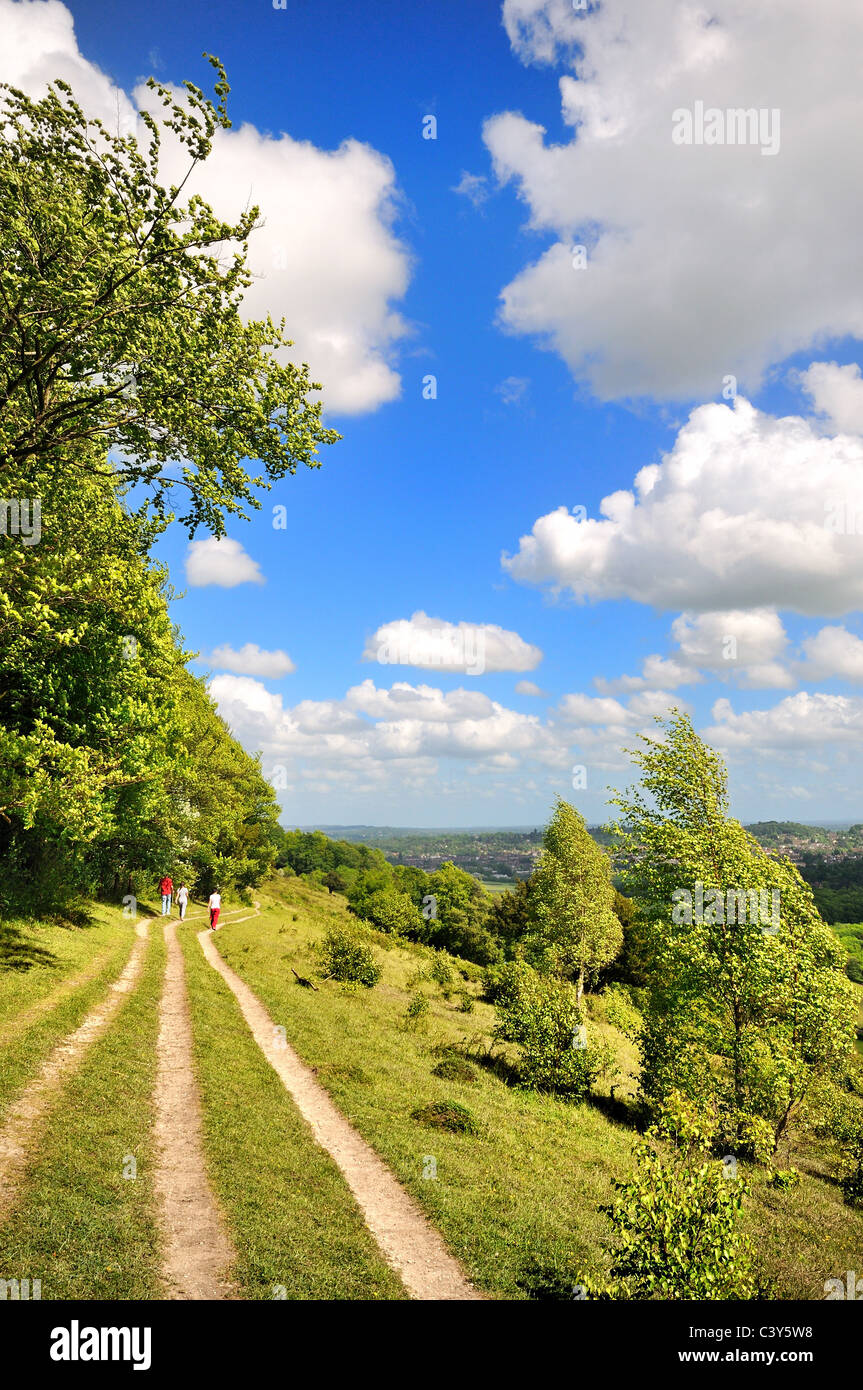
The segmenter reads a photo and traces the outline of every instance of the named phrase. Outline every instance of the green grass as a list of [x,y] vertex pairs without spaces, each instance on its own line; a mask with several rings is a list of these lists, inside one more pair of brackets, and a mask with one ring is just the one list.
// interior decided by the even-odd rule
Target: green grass
[[[158,924],[153,924],[140,979],[103,1036],[88,1050],[78,1071],[68,1081],[48,1123],[20,1200],[0,1232],[0,1277],[41,1278],[43,1299],[151,1299],[165,1297],[160,1275],[159,1240],[154,1214],[152,1122],[159,1004],[164,964],[164,944]],[[124,1177],[124,1164],[130,1154],[137,1163],[137,1177]],[[125,946],[130,948],[130,923],[122,922]]]
[[[499,1075],[481,1067],[473,1085],[433,1076],[440,1045],[475,1036],[479,1044],[488,1039],[494,1011],[479,999],[471,1015],[458,1013],[456,995],[448,1003],[429,981],[421,986],[432,998],[428,1032],[406,1032],[400,1025],[408,999],[408,981],[428,960],[428,952],[376,937],[384,974],[376,989],[353,991],[323,980],[317,993],[297,987],[290,966],[307,976],[316,969],[314,945],[334,918],[348,920],[343,901],[290,878],[271,895],[260,894],[265,910],[260,919],[225,928],[218,938],[219,949],[259,996],[342,1110],[424,1207],[476,1282],[493,1298],[522,1298],[568,1288],[583,1275],[604,1280],[610,1264],[607,1221],[596,1209],[613,1198],[613,1180],[631,1173],[634,1134],[621,1107],[606,1101],[578,1106],[514,1089]],[[822,1298],[824,1279],[856,1265],[863,1242],[863,1218],[843,1204],[823,1154],[814,1150],[796,1159],[804,1178],[799,1186],[784,1194],[767,1188],[765,1169],[749,1174],[754,1188],[747,1218],[764,1270],[783,1298]],[[413,1110],[438,1101],[468,1106],[480,1129],[476,1136],[431,1130],[410,1116]],[[634,1048],[618,1031],[596,1020],[597,1031],[614,1040],[624,1074],[634,1069]],[[633,1079],[617,1091],[618,1098],[634,1088]]]
[[243,1299],[273,1299],[276,1286],[282,1286],[288,1299],[405,1299],[402,1283],[385,1263],[336,1165],[316,1143],[282,1084],[256,1045],[230,990],[204,958],[194,934],[201,924],[191,924],[180,932],[185,957],[195,1044],[195,1065],[203,1102],[205,1144],[210,1175],[239,1256],[231,1274]]
[[[52,955],[54,964],[43,960],[26,968],[0,968],[0,1046],[3,1066],[0,1070],[0,1120],[14,1095],[35,1075],[56,1044],[75,1029],[121,971],[131,951],[134,940],[133,923],[111,908],[96,908],[94,925],[81,930],[55,927],[27,927],[27,935]],[[87,976],[76,984],[78,975]]]

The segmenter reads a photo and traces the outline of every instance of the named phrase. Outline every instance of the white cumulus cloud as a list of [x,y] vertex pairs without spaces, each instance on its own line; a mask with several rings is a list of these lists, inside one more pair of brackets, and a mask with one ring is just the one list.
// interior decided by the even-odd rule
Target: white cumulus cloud
[[[858,60],[863,43],[863,9],[852,0],[789,0],[767,5],[718,0],[706,6],[685,0],[612,0],[577,10],[569,0],[505,0],[502,17],[514,51],[524,62],[563,63],[559,83],[562,117],[572,137],[554,140],[528,113],[502,112],[487,120],[483,134],[499,181],[513,183],[526,206],[531,230],[552,240],[502,291],[501,319],[509,330],[539,337],[603,398],[648,397],[688,400],[719,395],[725,375],[737,375],[745,390],[754,391],[768,366],[829,336],[863,336],[863,288],[859,260],[863,183],[847,173],[857,167],[863,102]],[[777,122],[778,152],[765,158],[759,144],[674,144],[673,112],[694,111],[697,102],[722,112],[753,109]],[[586,269],[573,268],[584,260],[572,252],[581,244],[587,251]]]
[[809,421],[797,416],[776,418],[758,411],[740,396],[733,407],[712,403],[695,409],[662,462],[642,468],[631,490],[619,490],[601,501],[601,517],[579,521],[563,506],[539,518],[514,555],[502,554],[503,566],[515,580],[573,592],[580,599],[628,598],[666,610],[708,611],[779,608],[810,615],[837,616],[863,605],[863,541],[854,517],[863,522],[863,440],[845,434],[827,437]]
[[395,620],[382,625],[367,641],[362,660],[446,671],[457,671],[472,675],[489,672],[534,670],[544,657],[541,649],[527,642],[516,633],[492,624],[454,623],[430,616],[419,609],[408,619]]
[[232,588],[244,583],[262,584],[266,582],[258,564],[244,549],[240,542],[228,537],[210,537],[189,543],[186,559],[186,580],[191,587],[213,586],[227,588]]
[[295,671],[295,665],[286,652],[281,649],[271,651],[262,649],[256,644],[248,642],[238,649],[233,649],[228,643],[215,647],[209,657],[210,664],[217,669],[245,675],[277,679]]

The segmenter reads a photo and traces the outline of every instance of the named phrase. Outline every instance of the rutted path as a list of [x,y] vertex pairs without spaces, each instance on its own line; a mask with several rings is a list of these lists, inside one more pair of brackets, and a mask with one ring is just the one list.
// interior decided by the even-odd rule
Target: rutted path
[[7,1214],[13,1203],[33,1145],[64,1082],[77,1068],[89,1047],[103,1033],[118,1011],[125,995],[131,992],[139,976],[148,939],[148,918],[135,926],[136,939],[127,962],[118,978],[111,984],[105,997],[85,1018],[75,1031],[55,1047],[34,1080],[28,1084],[8,1110],[0,1132],[0,1219]]
[[208,929],[197,934],[206,959],[228,984],[259,1047],[312,1129],[316,1141],[330,1154],[345,1178],[384,1257],[397,1272],[412,1298],[423,1300],[476,1300],[481,1297],[413,1199],[408,1195],[382,1160],[342,1115],[310,1070],[277,1032],[271,1016],[250,989],[221,957]]
[[201,1104],[193,1068],[193,1042],[182,952],[176,933],[178,921],[171,918],[164,926],[167,955],[166,973],[160,1008],[155,1132],[157,1155],[155,1185],[164,1240],[164,1272],[170,1291],[169,1297],[181,1300],[223,1300],[233,1297],[226,1271],[236,1257],[206,1174],[203,1146]]

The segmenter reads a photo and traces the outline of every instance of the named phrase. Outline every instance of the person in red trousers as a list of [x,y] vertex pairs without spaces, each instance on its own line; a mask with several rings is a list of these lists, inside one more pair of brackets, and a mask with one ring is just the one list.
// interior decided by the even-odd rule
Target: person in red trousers
[[210,930],[216,930],[217,928],[221,905],[221,896],[218,890],[214,890],[211,894],[208,901],[208,905],[210,916]]

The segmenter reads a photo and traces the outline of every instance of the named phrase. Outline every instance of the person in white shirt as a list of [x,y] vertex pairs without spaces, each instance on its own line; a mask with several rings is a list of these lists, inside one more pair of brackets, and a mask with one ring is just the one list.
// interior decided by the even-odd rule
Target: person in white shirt
[[181,921],[185,918],[189,897],[188,890],[185,884],[182,884],[177,894],[177,904],[179,908],[179,913]]
[[216,930],[217,928],[221,904],[221,896],[218,890],[214,890],[211,894],[208,901],[208,905],[210,916],[210,930]]

